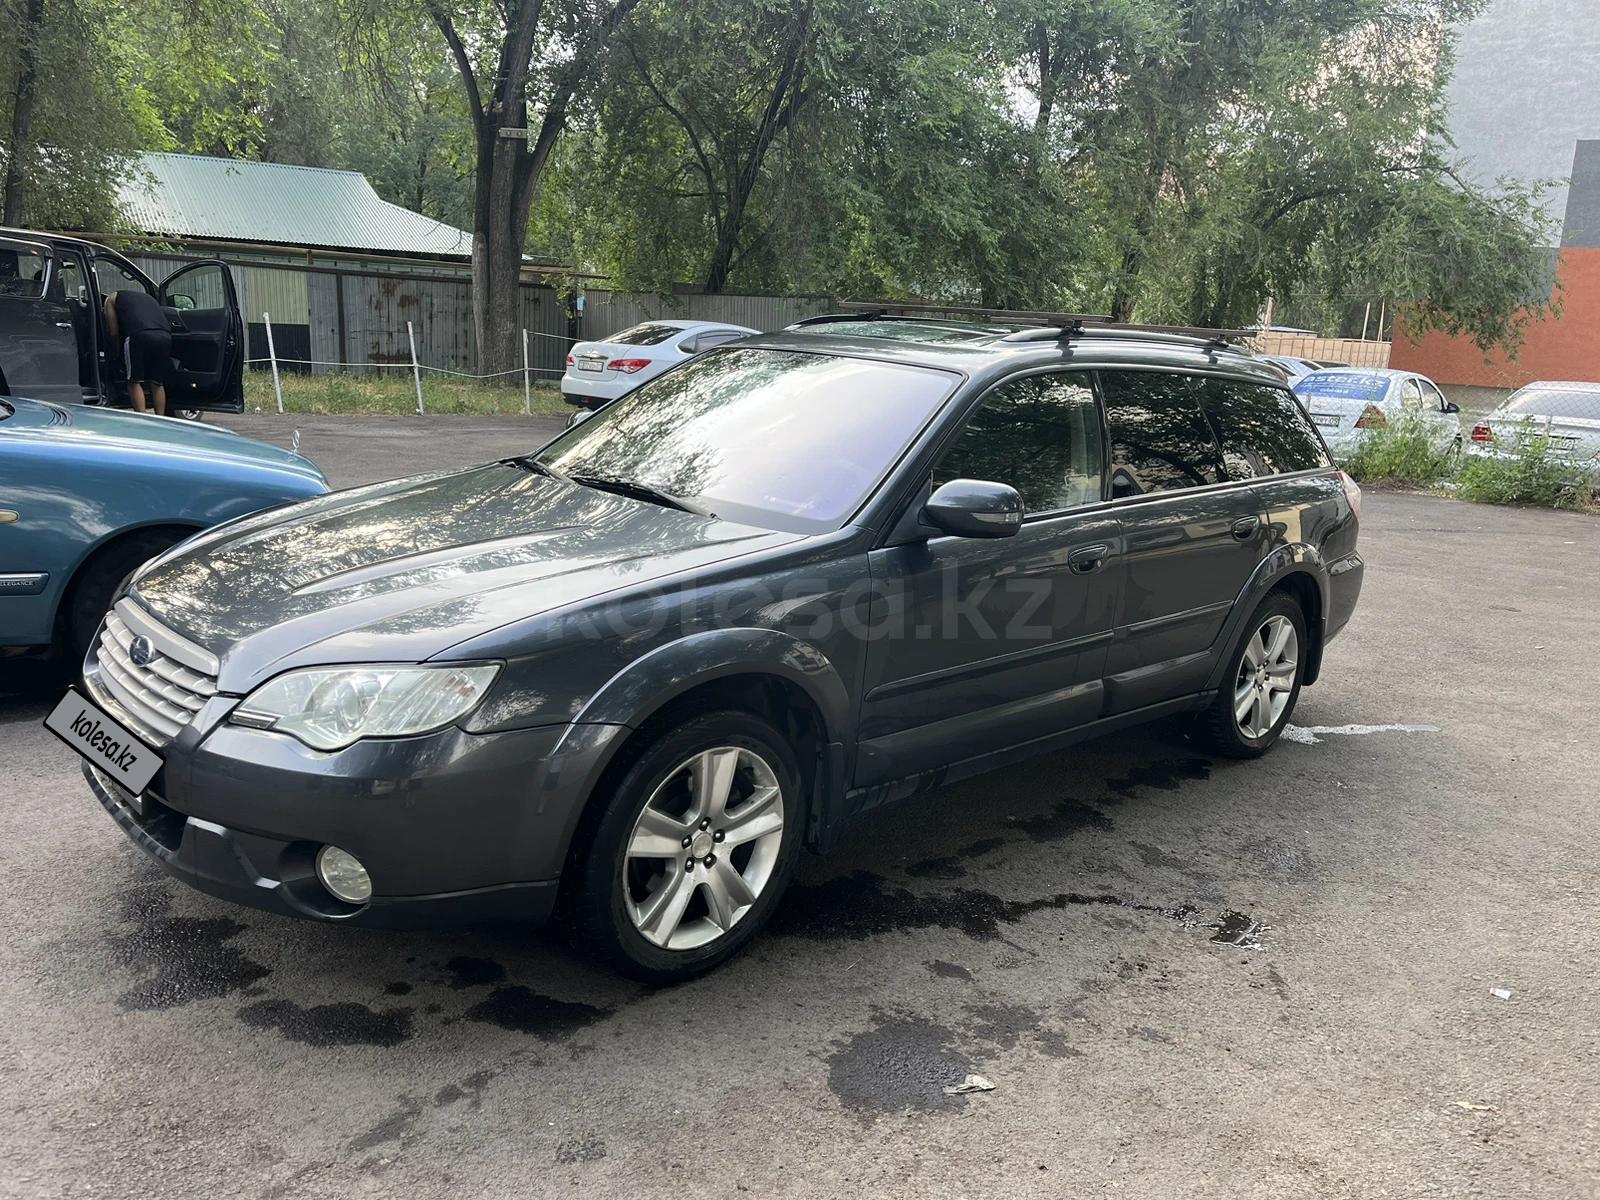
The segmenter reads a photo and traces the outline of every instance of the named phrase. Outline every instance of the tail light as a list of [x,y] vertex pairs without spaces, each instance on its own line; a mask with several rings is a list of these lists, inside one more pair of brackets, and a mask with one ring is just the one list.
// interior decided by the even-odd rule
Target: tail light
[[644,358],[620,358],[611,361],[607,365],[608,370],[618,371],[627,374],[633,374],[650,365],[651,360]]
[[1342,488],[1353,513],[1359,521],[1361,509],[1361,491],[1355,480],[1348,474],[1341,470],[1339,474]]
[[566,365],[571,366],[575,364],[575,357],[571,354],[566,355]]
[[1486,424],[1480,423],[1474,426],[1470,435],[1471,441],[1475,443],[1491,443],[1496,439],[1491,427]]
[[1355,429],[1379,429],[1386,428],[1387,424],[1386,416],[1376,405],[1368,404],[1362,414],[1355,422]]

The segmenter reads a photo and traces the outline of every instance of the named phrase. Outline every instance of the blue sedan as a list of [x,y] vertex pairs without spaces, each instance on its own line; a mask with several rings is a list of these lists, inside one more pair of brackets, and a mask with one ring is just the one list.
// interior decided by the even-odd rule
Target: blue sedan
[[0,648],[60,646],[81,659],[119,582],[134,568],[200,530],[256,511],[326,493],[326,478],[311,462],[293,453],[218,428],[188,424],[172,419],[8,397],[0,398]]

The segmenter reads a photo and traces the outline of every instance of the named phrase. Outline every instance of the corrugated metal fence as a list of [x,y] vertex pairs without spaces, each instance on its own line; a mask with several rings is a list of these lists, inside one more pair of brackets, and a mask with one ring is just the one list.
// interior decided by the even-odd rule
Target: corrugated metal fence
[[[264,314],[270,313],[277,356],[292,370],[295,360],[314,373],[410,363],[407,322],[413,325],[420,365],[471,374],[478,371],[469,276],[443,277],[392,270],[265,264],[235,260],[230,263],[247,326],[247,358],[266,357]],[[575,332],[580,339],[598,340],[642,320],[668,318],[718,320],[770,331],[831,307],[827,297],[683,294],[670,297],[587,289]],[[544,379],[561,373],[571,332],[563,299],[552,286],[525,284],[521,290],[520,326],[529,332],[530,366]],[[157,281],[195,258],[138,253],[129,257]]]

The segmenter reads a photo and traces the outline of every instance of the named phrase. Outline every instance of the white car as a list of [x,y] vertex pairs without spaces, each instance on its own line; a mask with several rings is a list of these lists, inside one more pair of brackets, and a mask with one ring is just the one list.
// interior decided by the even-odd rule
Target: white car
[[756,329],[717,322],[677,320],[652,320],[631,327],[603,340],[574,343],[566,359],[567,365],[560,385],[565,402],[591,411],[609,403],[695,354],[759,333]]
[[1427,377],[1403,370],[1347,367],[1322,369],[1295,380],[1291,388],[1318,427],[1335,459],[1351,456],[1366,431],[1384,427],[1404,416],[1413,416],[1427,427],[1440,453],[1458,453],[1463,442],[1459,406],[1445,398],[1439,388]]
[[1321,369],[1321,365],[1311,360],[1287,355],[1269,354],[1261,356],[1264,360],[1282,368],[1288,376],[1291,381],[1296,380]]
[[1549,457],[1572,464],[1576,474],[1583,473],[1600,482],[1600,383],[1539,381],[1520,388],[1472,428],[1469,446],[1473,453],[1509,458],[1530,441],[1546,442]]

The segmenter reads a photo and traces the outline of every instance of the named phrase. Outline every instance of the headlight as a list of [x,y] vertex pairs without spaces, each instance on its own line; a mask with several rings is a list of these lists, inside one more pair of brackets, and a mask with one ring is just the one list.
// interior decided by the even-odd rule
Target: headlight
[[338,750],[363,738],[404,736],[437,730],[465,716],[480,702],[499,670],[498,663],[466,666],[344,667],[307,669],[289,672],[262,685],[235,710],[230,719],[236,724],[288,733],[317,750]]

